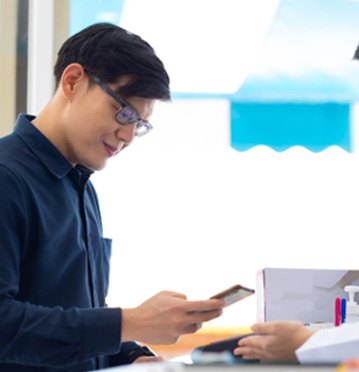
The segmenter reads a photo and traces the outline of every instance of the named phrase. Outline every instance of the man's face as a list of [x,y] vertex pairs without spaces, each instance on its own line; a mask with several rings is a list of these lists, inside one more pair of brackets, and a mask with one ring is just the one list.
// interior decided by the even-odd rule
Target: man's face
[[[118,103],[97,84],[89,87],[88,82],[88,76],[86,79],[79,84],[72,100],[68,102],[65,110],[63,151],[65,156],[73,165],[80,164],[94,170],[99,170],[104,168],[108,159],[116,155],[123,149],[131,143],[135,135],[135,123],[130,125],[121,125],[116,118],[116,113],[122,106]],[[142,119],[148,120],[152,113],[156,100],[137,97],[132,97],[125,100],[127,104],[133,107]],[[121,78],[114,84],[110,84],[107,86],[115,92],[121,86],[125,85],[128,80],[127,78]]]

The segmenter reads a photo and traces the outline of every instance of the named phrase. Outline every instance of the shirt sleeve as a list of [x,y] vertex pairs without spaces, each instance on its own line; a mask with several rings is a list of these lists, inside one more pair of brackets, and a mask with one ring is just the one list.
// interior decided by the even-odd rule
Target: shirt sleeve
[[142,346],[134,342],[125,342],[121,344],[121,348],[120,352],[116,354],[109,357],[109,366],[118,366],[132,363],[138,358],[144,356],[156,356],[156,354],[146,346]]
[[21,284],[20,272],[22,261],[25,256],[24,248],[29,238],[28,230],[29,223],[26,223],[26,214],[27,202],[22,184],[12,172],[4,166],[0,166],[0,285],[0,363],[14,363],[37,366],[44,365],[69,365],[85,361],[96,356],[114,354],[120,351],[121,323],[121,310],[117,308],[103,308],[89,309],[75,308],[65,309],[61,307],[46,307],[21,300],[18,295]]
[[345,360],[352,358],[357,357],[359,348],[359,322],[353,323],[344,324],[338,327],[329,328],[320,330],[314,333],[300,348],[296,350],[296,354],[298,361],[302,364],[316,364],[320,363],[327,364],[337,364]]

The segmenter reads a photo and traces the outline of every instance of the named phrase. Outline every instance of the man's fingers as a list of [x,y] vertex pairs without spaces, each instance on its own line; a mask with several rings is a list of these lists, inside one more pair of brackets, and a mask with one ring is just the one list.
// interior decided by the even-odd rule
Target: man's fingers
[[140,363],[157,362],[163,362],[165,359],[163,357],[159,356],[141,356],[136,359],[135,359],[134,363]]
[[160,293],[170,296],[182,299],[187,299],[186,295],[182,293],[166,290],[162,291]]
[[202,326],[202,323],[194,323],[189,325],[185,328],[184,333],[187,334],[194,333],[199,330]]
[[205,312],[222,309],[223,308],[225,304],[223,300],[215,299],[207,299],[209,300],[195,301],[187,301],[186,306],[188,310],[188,312]]
[[217,309],[219,310],[213,310],[200,312],[196,312],[190,313],[190,317],[197,323],[198,322],[203,322],[211,320],[218,317],[223,313],[222,309]]

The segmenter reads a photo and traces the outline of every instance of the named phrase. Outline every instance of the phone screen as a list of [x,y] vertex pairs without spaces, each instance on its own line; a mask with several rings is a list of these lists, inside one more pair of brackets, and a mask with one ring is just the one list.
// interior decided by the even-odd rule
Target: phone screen
[[239,301],[255,293],[255,290],[245,287],[239,284],[237,284],[229,288],[210,297],[211,299],[215,298],[224,300],[225,304],[225,308],[226,307]]

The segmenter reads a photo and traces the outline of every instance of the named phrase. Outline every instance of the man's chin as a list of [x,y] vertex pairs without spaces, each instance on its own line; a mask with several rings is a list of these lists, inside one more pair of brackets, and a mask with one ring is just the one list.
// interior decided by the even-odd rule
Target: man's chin
[[84,164],[84,166],[92,171],[99,171],[103,170],[106,166],[107,164],[107,160],[100,163],[96,164],[91,163],[93,164]]
[[90,169],[94,171],[100,171],[104,169],[106,167],[107,163],[108,162],[105,162],[101,164],[93,167],[91,168]]

